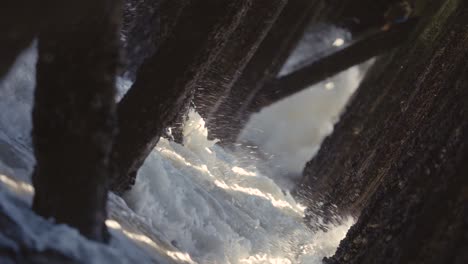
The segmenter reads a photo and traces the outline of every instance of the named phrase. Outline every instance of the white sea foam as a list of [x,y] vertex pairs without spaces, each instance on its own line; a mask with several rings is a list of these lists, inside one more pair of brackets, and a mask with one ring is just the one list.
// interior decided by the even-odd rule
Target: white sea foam
[[[224,150],[207,139],[203,120],[197,113],[190,111],[189,120],[184,129],[184,146],[162,139],[141,169],[135,186],[124,198],[136,213],[146,218],[154,228],[165,235],[175,245],[182,250],[189,253],[194,260],[200,263],[319,263],[324,256],[332,254],[350,223],[332,230],[325,235],[312,233],[303,223],[304,206],[296,203],[289,193],[285,192],[271,179],[253,168],[244,168],[239,165],[236,154]],[[321,241],[317,241],[317,237],[322,237]]]

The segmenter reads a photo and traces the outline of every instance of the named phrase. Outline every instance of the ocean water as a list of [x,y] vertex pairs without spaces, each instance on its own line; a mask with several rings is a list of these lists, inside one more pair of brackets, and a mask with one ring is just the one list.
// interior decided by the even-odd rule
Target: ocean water
[[[320,263],[323,256],[331,256],[353,222],[351,218],[345,219],[341,225],[329,227],[327,232],[319,231],[313,232],[303,222],[305,205],[297,203],[289,192],[299,176],[306,161],[314,155],[324,137],[330,133],[347,100],[359,83],[362,74],[358,68],[352,68],[299,94],[272,106],[253,116],[240,138],[243,146],[236,150],[226,150],[208,139],[203,119],[192,110],[184,127],[184,145],[162,139],[150,155],[139,172],[135,186],[121,198],[114,195],[109,195],[109,219],[106,223],[112,231],[113,238],[110,245],[102,245],[85,240],[73,229],[64,225],[54,225],[52,220],[39,218],[28,209],[34,190],[30,183],[30,176],[34,163],[30,139],[31,123],[30,113],[32,103],[35,74],[36,49],[34,45],[22,54],[9,74],[0,84],[0,209],[16,222],[21,229],[27,245],[38,250],[52,248],[85,263],[240,263],[302,263],[309,264]],[[131,83],[120,78],[118,84],[122,95]],[[2,237],[0,243],[14,247],[14,241],[9,241]],[[249,151],[249,145],[261,149],[261,156],[258,151]]]

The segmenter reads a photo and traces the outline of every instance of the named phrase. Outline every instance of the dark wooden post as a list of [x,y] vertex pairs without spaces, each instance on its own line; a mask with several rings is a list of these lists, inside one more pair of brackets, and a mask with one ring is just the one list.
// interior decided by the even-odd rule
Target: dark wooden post
[[124,73],[125,77],[134,80],[138,69],[144,60],[154,55],[156,51],[159,47],[171,33],[182,11],[190,1],[158,0],[126,0],[125,3],[123,28],[122,33],[124,37],[124,44],[126,67]]
[[39,34],[39,56],[37,66],[37,83],[33,113],[33,139],[34,151],[37,162],[33,176],[35,191],[33,206],[34,211],[47,218],[53,218],[60,223],[65,223],[76,228],[88,238],[99,241],[106,241],[108,235],[105,225],[108,181],[111,176],[112,166],[110,155],[116,126],[115,117],[115,78],[119,62],[119,31],[121,15],[121,7],[119,1],[111,0],[85,0],[57,2],[50,6],[53,19]]
[[320,1],[290,0],[286,5],[274,25],[257,50],[257,51],[245,68],[240,77],[233,86],[229,95],[221,102],[222,106],[216,114],[212,116],[207,124],[210,132],[210,136],[221,139],[227,143],[231,143],[235,141],[246,120],[244,113],[253,97],[256,92],[261,89],[266,82],[276,77],[277,74],[302,35],[311,18],[323,8]]
[[356,193],[354,204],[356,209],[364,208],[358,221],[341,243],[336,255],[325,262],[358,264],[379,263],[385,264],[396,263],[435,264],[440,263],[468,263],[468,238],[466,234],[468,227],[468,129],[468,1],[442,1],[441,8],[407,50],[401,51],[385,70],[385,76],[380,78],[380,86],[372,87],[381,93],[379,97],[363,99],[364,89],[353,105],[368,108],[369,122],[364,122],[360,135],[354,136],[359,142],[366,142],[362,138],[370,137],[367,145],[361,145],[362,156],[358,159],[348,157],[354,166],[352,174],[342,179],[352,193]]
[[326,139],[316,157],[305,166],[303,183],[306,188],[305,195],[312,200],[311,204],[324,203],[311,213],[318,215],[336,206],[338,213],[359,216],[358,222],[351,229],[334,257],[328,259],[326,263],[430,263],[465,263],[468,259],[466,234],[468,214],[467,207],[468,202],[467,189],[468,184],[466,160],[468,156],[468,89],[468,2],[464,1],[435,1],[426,7],[417,30],[403,46],[377,62],[359,88],[348,108],[330,137]]
[[194,104],[198,112],[208,121],[218,110],[234,84],[238,79],[249,61],[268,32],[282,10],[288,0],[255,0],[245,15],[245,16],[228,41],[229,44],[225,46],[216,60],[197,84],[197,90],[194,97]]

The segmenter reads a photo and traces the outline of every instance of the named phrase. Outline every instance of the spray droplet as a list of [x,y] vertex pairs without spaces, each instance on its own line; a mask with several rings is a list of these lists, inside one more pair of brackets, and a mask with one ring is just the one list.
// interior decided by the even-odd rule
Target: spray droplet
[[326,90],[331,90],[335,88],[335,86],[334,82],[327,82],[325,85]]
[[336,47],[339,47],[343,45],[344,43],[344,39],[340,38],[337,38],[333,43],[332,45]]

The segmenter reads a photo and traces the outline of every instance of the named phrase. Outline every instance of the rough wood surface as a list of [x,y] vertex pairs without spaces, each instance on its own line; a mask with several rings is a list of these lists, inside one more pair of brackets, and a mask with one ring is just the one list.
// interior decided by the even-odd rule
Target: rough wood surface
[[124,72],[124,77],[134,80],[138,69],[144,60],[155,54],[156,51],[171,33],[182,11],[190,1],[185,0],[181,1],[165,0],[125,0],[124,18],[124,22],[122,31],[126,66]]
[[57,3],[51,7],[51,23],[40,33],[38,49],[37,77],[33,112],[33,139],[34,153],[37,161],[32,179],[35,189],[33,208],[36,213],[47,218],[53,218],[60,223],[65,223],[76,228],[85,236],[98,241],[105,241],[107,237],[107,230],[105,226],[108,183],[112,169],[110,158],[110,154],[116,127],[115,116],[115,77],[119,63],[119,47],[118,34],[121,18],[119,1],[109,0],[87,0],[74,3]]
[[305,167],[303,184],[308,187],[307,193],[315,205],[319,200],[325,205],[313,208],[315,213],[324,213],[335,203],[340,214],[350,213],[361,217],[341,243],[336,255],[325,262],[330,263],[466,263],[468,259],[467,251],[468,203],[467,188],[468,184],[466,160],[468,156],[468,74],[468,5],[466,1],[451,0],[434,3],[426,8],[428,15],[411,39],[402,48],[379,61],[364,81],[332,135],[323,144],[317,156]]
[[221,102],[222,106],[207,124],[210,133],[210,137],[221,139],[224,143],[231,143],[235,141],[246,120],[245,111],[253,97],[263,86],[266,82],[276,77],[282,66],[298,42],[310,20],[316,16],[323,10],[323,3],[318,0],[309,1],[299,0],[290,0],[288,2],[268,34],[258,48],[257,51],[245,68],[240,77],[233,86],[229,95]]
[[226,46],[221,52],[215,62],[211,65],[206,73],[197,84],[197,90],[195,93],[194,102],[197,112],[201,114],[205,121],[209,121],[214,114],[218,111],[229,92],[242,73],[247,64],[268,32],[282,10],[287,1],[285,0],[254,0],[252,3],[240,24],[233,33]]
[[[401,123],[408,127],[391,130],[396,127],[396,121],[402,122],[411,116],[419,114],[419,111],[409,111],[410,106],[419,109],[411,102],[419,97],[418,92],[424,89],[416,87],[420,81],[421,74],[426,68],[435,49],[433,42],[437,33],[432,33],[439,24],[440,18],[429,15],[420,24],[417,30],[399,50],[383,58],[372,68],[354,96],[352,101],[335,127],[335,131],[330,137],[326,138],[318,154],[305,166],[303,184],[311,188],[312,197],[320,196],[339,207],[343,205],[352,205],[350,209],[352,213],[358,213],[372,192],[368,186],[377,187],[382,173],[372,172],[373,177],[363,177],[369,175],[369,170],[383,166],[387,167],[392,165],[389,155],[397,157],[399,144],[394,141],[397,136],[402,140],[408,140],[411,131],[415,130],[410,123]],[[434,5],[429,5],[428,12],[435,13],[439,9]],[[354,180],[363,182],[349,183]],[[426,108],[427,103],[421,102]],[[422,117],[418,122],[424,122]]]

